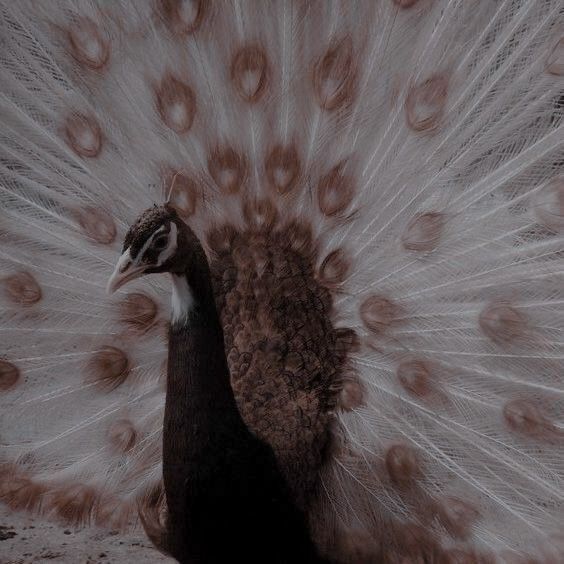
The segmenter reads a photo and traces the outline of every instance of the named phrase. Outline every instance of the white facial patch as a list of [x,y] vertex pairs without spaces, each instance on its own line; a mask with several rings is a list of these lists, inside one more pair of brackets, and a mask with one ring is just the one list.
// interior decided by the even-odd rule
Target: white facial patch
[[131,256],[129,247],[120,257],[116,266],[114,272],[119,273],[123,273],[131,264],[133,262]]
[[193,309],[195,301],[190,287],[184,275],[171,274],[172,278],[172,294],[171,311],[172,309],[171,323],[174,324],[185,322],[191,310]]
[[[172,290],[171,311],[172,309],[171,323],[174,324],[185,322],[194,305],[194,298],[190,287],[184,275],[171,274],[173,286]],[[168,260],[177,250],[177,225],[172,221],[167,245],[162,251],[159,256],[157,264],[159,266]]]

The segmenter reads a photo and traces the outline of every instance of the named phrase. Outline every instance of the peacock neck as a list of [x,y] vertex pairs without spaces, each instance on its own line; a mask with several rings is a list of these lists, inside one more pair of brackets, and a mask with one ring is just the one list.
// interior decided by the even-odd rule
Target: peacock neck
[[231,434],[238,432],[243,425],[232,390],[224,347],[224,339],[214,299],[207,263],[204,269],[191,269],[182,274],[173,274],[173,318],[170,325],[165,412],[163,427],[163,476],[171,527],[179,530],[169,532],[174,538],[184,538],[183,526],[187,522],[186,509],[186,496],[197,483],[200,475],[217,464],[215,460]]
[[181,273],[173,273],[172,315],[169,338],[167,401],[178,402],[176,417],[206,417],[206,411],[216,411],[218,407],[232,409],[239,416],[230,382],[229,372],[224,347],[224,337],[215,302],[208,263],[203,254],[199,265],[192,264]]
[[169,340],[165,426],[171,430],[173,443],[179,439],[179,435],[190,436],[190,448],[194,449],[198,443],[210,442],[226,421],[241,422],[231,384],[224,346],[224,337],[215,303],[208,264],[205,255],[201,254],[201,264],[196,265],[192,262],[185,272],[173,274],[172,318],[169,333]]

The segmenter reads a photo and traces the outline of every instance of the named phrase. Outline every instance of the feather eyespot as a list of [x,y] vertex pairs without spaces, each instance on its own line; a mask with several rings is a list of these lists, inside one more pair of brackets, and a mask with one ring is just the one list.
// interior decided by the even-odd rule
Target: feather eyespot
[[96,383],[101,390],[108,392],[113,390],[125,382],[131,370],[131,363],[127,354],[122,350],[113,346],[108,345],[103,347],[93,354],[88,363],[88,381]]
[[412,395],[418,397],[423,397],[428,395],[432,391],[431,372],[430,368],[427,363],[421,360],[408,360],[399,364],[396,371],[397,377],[400,383],[405,390]]
[[318,203],[320,211],[327,217],[342,216],[352,202],[355,188],[353,178],[345,172],[346,166],[346,162],[343,161],[334,167],[325,175],[319,181],[317,191]]
[[202,196],[201,191],[196,181],[187,174],[181,171],[171,171],[166,180],[165,185],[170,186],[169,201],[170,205],[174,208],[183,219],[187,219],[196,213],[198,201]]
[[80,113],[75,113],[65,119],[64,129],[64,133],[67,143],[72,150],[81,157],[90,158],[98,157],[102,149],[104,139],[101,127],[98,122],[93,116]]
[[517,399],[506,403],[503,409],[503,416],[507,425],[512,430],[523,435],[533,438],[542,439],[549,439],[560,438],[564,435],[545,414],[539,405],[537,405],[530,401]]
[[299,178],[301,166],[300,159],[296,147],[293,145],[286,147],[280,144],[274,146],[266,158],[265,163],[266,174],[270,185],[278,194],[286,194],[292,191],[296,185]]
[[160,83],[155,89],[156,107],[160,117],[164,124],[178,134],[185,134],[191,129],[196,111],[196,97],[191,87],[168,72],[164,77]]
[[391,300],[381,295],[371,295],[364,300],[360,307],[360,316],[363,323],[368,330],[375,334],[380,334],[387,330],[400,316],[402,312],[400,306]]
[[6,391],[14,387],[18,382],[20,378],[20,372],[18,368],[13,364],[5,360],[0,360],[0,391]]
[[32,480],[27,473],[22,472],[20,468],[12,464],[2,464],[0,467],[0,501],[5,502],[12,510],[31,510],[40,506],[43,496],[46,492],[45,486]]
[[110,426],[107,432],[108,438],[113,449],[117,452],[122,453],[126,453],[132,449],[135,444],[137,437],[137,433],[131,421],[127,419],[119,419]]
[[346,38],[338,42],[333,43],[316,63],[313,70],[313,85],[318,105],[326,111],[333,111],[351,102],[355,95],[356,79],[356,69],[353,54],[353,48],[351,38]]
[[419,0],[393,0],[394,3],[401,9],[406,9],[410,8],[415,5],[418,1]]
[[501,345],[506,345],[521,339],[526,333],[526,327],[527,323],[522,314],[509,304],[504,302],[488,304],[481,312],[479,316],[479,325],[482,331],[495,343]]
[[469,536],[473,526],[478,519],[480,515],[479,511],[468,502],[458,498],[449,496],[438,502],[436,508],[437,516],[450,535],[456,538],[465,539]]
[[549,55],[546,61],[546,68],[548,72],[553,75],[560,76],[564,75],[564,37],[562,37],[554,46]]
[[79,63],[92,70],[100,70],[107,64],[110,57],[110,46],[109,42],[95,22],[88,18],[81,18],[75,26],[68,31],[67,35],[70,53],[73,58]]
[[323,261],[319,269],[319,278],[321,283],[327,287],[331,288],[335,288],[341,285],[345,280],[350,270],[350,261],[342,247],[329,253]]
[[363,405],[364,402],[365,392],[364,388],[360,382],[355,380],[349,380],[344,384],[338,400],[339,407],[345,411],[351,411]]
[[395,485],[401,487],[406,487],[412,484],[419,476],[421,472],[421,464],[414,450],[409,446],[402,444],[394,444],[386,450],[385,461],[386,469],[390,478]]
[[207,12],[209,3],[208,0],[192,0],[185,2],[181,0],[157,0],[157,10],[171,33],[180,36],[186,36],[192,34],[200,28]]
[[439,126],[444,114],[447,100],[448,90],[448,78],[440,75],[434,75],[423,82],[413,86],[410,90],[405,102],[406,117],[407,125],[413,130],[417,132],[421,132],[425,131],[432,132]]
[[82,484],[74,484],[69,487],[60,487],[53,493],[49,504],[51,509],[65,522],[71,523],[75,525],[84,525],[89,522],[95,505],[98,498],[98,493],[93,487]]
[[434,250],[438,245],[444,226],[444,215],[438,212],[425,212],[414,216],[409,222],[401,238],[402,245],[406,250],[422,252]]
[[153,326],[158,314],[158,304],[150,297],[141,293],[129,293],[119,305],[119,317],[120,321],[135,330],[143,332],[146,331]]
[[231,67],[231,78],[239,95],[247,102],[252,104],[260,100],[266,89],[268,82],[268,63],[266,55],[264,51],[261,47],[253,45],[249,45],[240,49],[234,56]]
[[40,301],[42,297],[42,290],[35,278],[28,272],[22,271],[9,276],[4,281],[6,295],[13,303],[24,306],[30,306]]
[[91,206],[86,206],[82,208],[74,211],[74,215],[78,222],[84,234],[90,239],[98,243],[105,245],[109,245],[113,243],[117,235],[117,231],[115,223],[111,216],[102,209]]
[[235,151],[232,147],[226,146],[218,146],[211,151],[208,157],[208,169],[211,176],[219,188],[226,194],[236,194],[242,187],[247,177],[248,167],[245,156]]

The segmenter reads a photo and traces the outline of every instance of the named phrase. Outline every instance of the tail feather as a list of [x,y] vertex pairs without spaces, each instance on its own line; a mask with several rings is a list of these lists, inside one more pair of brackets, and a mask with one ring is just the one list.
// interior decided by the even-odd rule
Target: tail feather
[[[330,324],[322,326],[327,343],[333,327],[342,329],[327,348],[346,360],[328,386],[331,392],[321,417],[291,386],[279,388],[278,405],[294,402],[314,427],[326,414],[332,435],[323,467],[316,468],[316,495],[308,501],[312,530],[327,554],[346,562],[376,561],[485,562],[526,556],[547,563],[561,559],[564,487],[562,481],[564,320],[562,249],[564,185],[562,166],[564,139],[562,92],[564,11],[559,1],[388,0],[380,2],[227,2],[1,3],[0,284],[2,445],[0,498],[14,508],[42,511],[66,520],[104,522],[110,513],[124,526],[159,482],[169,284],[149,277],[127,294],[108,299],[104,289],[125,232],[139,210],[169,198],[205,244],[211,257],[222,309],[232,375],[251,363],[249,373],[266,374],[284,360],[284,374],[298,374],[290,359],[267,356],[245,364],[240,351],[263,340],[278,343],[266,301],[243,321],[234,314],[273,262],[292,284],[279,286],[290,298],[300,292],[300,269],[276,257],[307,254],[315,282],[303,282],[319,312],[331,297]],[[272,420],[303,434],[276,452],[281,457],[310,447],[300,418],[268,406],[251,421]],[[304,365],[330,370],[330,362],[304,337],[306,353],[292,342]],[[149,538],[164,547],[153,513],[139,513]],[[318,315],[303,307],[311,333],[317,335]],[[260,238],[267,229],[277,236],[268,245]],[[297,310],[286,325],[302,318]]]
[[165,524],[166,518],[163,514],[165,512],[166,504],[163,487],[160,485],[148,491],[147,493],[138,504],[138,515],[145,532],[154,545],[160,551],[167,556],[173,553],[170,547]]

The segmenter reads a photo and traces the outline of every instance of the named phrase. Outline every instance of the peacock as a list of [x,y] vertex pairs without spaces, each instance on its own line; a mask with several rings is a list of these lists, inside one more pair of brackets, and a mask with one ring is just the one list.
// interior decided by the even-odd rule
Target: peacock
[[[203,481],[215,459],[235,461],[232,469],[223,468],[226,484],[242,468],[250,506],[212,506],[233,516],[234,530],[183,536],[194,550],[256,550],[269,562],[268,544],[302,546],[304,558],[340,563],[556,564],[564,560],[564,11],[560,0],[226,0],[4,1],[0,2],[0,420],[0,500],[14,511],[28,511],[69,525],[128,529],[139,518],[151,540],[182,562],[188,548],[170,544],[171,529],[188,526],[173,494],[181,486],[174,464],[196,460]],[[241,442],[210,441],[203,451],[198,433],[180,433],[192,408],[213,412],[205,424],[239,436]],[[203,371],[199,385],[173,381],[175,368]],[[171,266],[178,251],[190,262],[193,285]],[[221,392],[205,373],[226,375]],[[265,492],[275,492],[281,502],[274,511]],[[203,338],[201,325],[215,330]]]
[[[239,561],[258,564],[265,561],[282,563],[299,562],[320,562],[309,534],[304,513],[296,505],[271,447],[252,433],[242,419],[231,384],[225,349],[225,341],[216,305],[208,260],[200,242],[193,232],[179,217],[174,207],[166,204],[152,207],[142,213],[126,235],[122,254],[108,283],[108,291],[112,293],[127,283],[147,274],[170,273],[172,278],[172,308],[169,334],[165,412],[163,422],[163,481],[167,512],[166,523],[160,530],[142,508],[139,515],[148,534],[158,548],[185,564]],[[249,543],[248,530],[253,530],[256,541]]]

